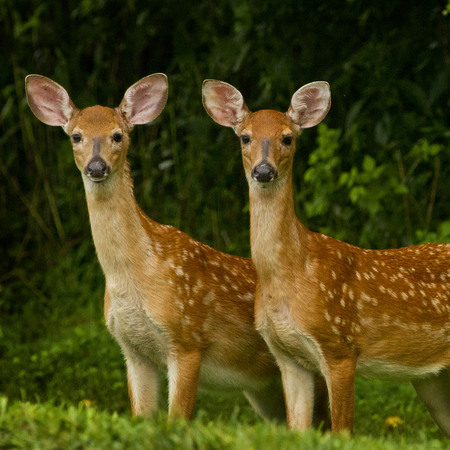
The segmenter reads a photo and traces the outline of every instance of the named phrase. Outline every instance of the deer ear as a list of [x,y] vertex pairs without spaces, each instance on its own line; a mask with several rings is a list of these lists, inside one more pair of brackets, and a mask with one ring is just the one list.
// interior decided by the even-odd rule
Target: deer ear
[[55,126],[61,126],[66,130],[68,124],[76,109],[65,89],[57,83],[46,77],[39,75],[28,75],[25,80],[25,85],[28,103],[33,113],[39,120],[48,125]]
[[291,103],[287,113],[294,122],[302,128],[309,128],[318,124],[324,119],[330,108],[331,104],[331,97],[329,83],[322,81],[307,84],[295,92],[291,100]]
[[167,75],[160,73],[156,73],[143,78],[128,88],[119,107],[119,111],[125,118],[131,126],[138,124],[145,124],[151,122],[158,117],[166,105],[168,94],[168,84]]
[[237,127],[250,112],[245,104],[242,94],[235,88],[229,84],[222,81],[208,79],[203,82],[202,95],[204,108],[214,121],[221,125],[233,128],[236,132]]

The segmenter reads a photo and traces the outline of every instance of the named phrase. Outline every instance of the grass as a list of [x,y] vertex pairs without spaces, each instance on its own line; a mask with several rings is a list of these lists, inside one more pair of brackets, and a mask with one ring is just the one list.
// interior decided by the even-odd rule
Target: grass
[[238,409],[228,418],[212,418],[200,410],[192,422],[179,421],[169,422],[165,413],[161,413],[155,417],[147,420],[132,418],[125,414],[112,413],[82,404],[78,405],[58,406],[47,403],[16,402],[9,404],[6,398],[0,398],[0,448],[52,449],[179,449],[272,449],[276,448],[289,449],[396,449],[442,449],[449,448],[448,441],[441,438],[431,438],[424,429],[412,438],[408,433],[393,433],[383,436],[356,434],[353,439],[346,435],[323,434],[314,430],[302,433],[289,431],[285,427],[259,421],[250,424]]
[[[96,263],[81,265],[78,272],[73,269],[77,264],[69,259],[45,275],[48,279],[59,280],[49,284],[51,289],[40,285],[40,297],[26,303],[12,314],[2,316],[0,326],[0,449],[14,448],[25,449],[162,449],[166,448],[237,449],[309,448],[326,449],[439,449],[450,448],[449,442],[437,428],[410,385],[363,379],[357,381],[355,431],[353,439],[312,431],[304,433],[290,432],[286,426],[263,422],[253,411],[240,393],[226,396],[200,391],[193,420],[188,423],[183,421],[167,422],[167,388],[162,389],[160,414],[147,420],[131,417],[127,391],[124,361],[118,346],[109,334],[103,322],[102,311],[102,278]],[[30,275],[26,288],[33,292],[39,279]]]

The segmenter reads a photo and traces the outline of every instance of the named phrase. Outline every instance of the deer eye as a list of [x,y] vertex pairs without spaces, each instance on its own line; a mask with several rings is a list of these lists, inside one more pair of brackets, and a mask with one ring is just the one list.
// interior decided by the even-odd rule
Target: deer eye
[[115,133],[113,136],[113,140],[118,143],[123,141],[123,135],[120,133]]
[[242,135],[241,138],[241,140],[242,144],[246,145],[247,144],[250,142],[250,136],[246,135]]
[[282,144],[286,146],[290,146],[292,144],[293,140],[293,136],[284,136],[282,140]]
[[82,138],[81,134],[77,133],[75,133],[70,137],[72,138],[72,142],[75,143],[80,143],[82,139]]

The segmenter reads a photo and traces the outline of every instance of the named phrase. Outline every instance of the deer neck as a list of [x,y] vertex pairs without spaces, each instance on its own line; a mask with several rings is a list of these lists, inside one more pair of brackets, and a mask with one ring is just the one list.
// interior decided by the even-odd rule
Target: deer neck
[[132,279],[139,275],[138,271],[150,266],[152,261],[156,265],[149,229],[157,224],[148,219],[148,226],[144,227],[142,223],[144,214],[140,209],[135,199],[133,191],[133,185],[128,164],[125,166],[102,183],[94,184],[83,176],[92,234],[98,258],[106,278],[107,282],[114,279],[128,277]]
[[305,258],[305,242],[307,230],[298,220],[295,213],[293,198],[293,192],[291,176],[281,180],[276,180],[274,184],[266,188],[251,180],[250,185],[250,211],[251,233],[251,248],[252,258],[256,268],[260,282],[270,282],[276,279],[283,279],[289,271],[289,261],[298,262]]

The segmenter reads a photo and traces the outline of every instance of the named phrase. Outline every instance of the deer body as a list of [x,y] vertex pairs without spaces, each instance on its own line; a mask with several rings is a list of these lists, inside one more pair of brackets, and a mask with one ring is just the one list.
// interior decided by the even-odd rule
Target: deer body
[[72,141],[75,160],[83,179],[93,239],[99,261],[105,276],[105,320],[108,328],[119,344],[126,359],[129,390],[133,414],[149,416],[158,408],[159,372],[166,370],[169,384],[169,416],[190,417],[194,407],[198,385],[216,389],[242,390],[250,402],[261,415],[282,420],[285,416],[283,394],[276,384],[279,372],[272,355],[254,327],[254,294],[256,274],[251,260],[221,253],[195,240],[173,227],[159,224],[147,217],[136,202],[126,154],[129,144],[129,133],[134,125],[151,122],[161,113],[167,99],[167,80],[164,74],[154,74],[139,81],[128,89],[120,106],[115,109],[98,106],[78,110],[62,87],[48,78],[36,75],[28,76],[26,82],[28,101],[34,114],[46,124],[62,126]]
[[331,104],[328,83],[318,82],[304,86],[295,93],[287,114],[271,110],[249,111],[239,91],[225,82],[205,80],[203,90],[203,99],[206,110],[217,123],[233,128],[241,140],[244,167],[249,186],[252,258],[258,275],[255,304],[256,325],[276,358],[281,371],[290,427],[302,429],[310,426],[314,387],[311,380],[313,372],[321,372],[327,381],[331,409],[332,431],[352,430],[354,409],[354,374],[382,378],[411,380],[417,392],[444,433],[450,435],[450,244],[431,244],[391,250],[365,250],[309,230],[295,217],[292,188],[292,168],[296,137],[306,128],[316,125],[325,117]]

